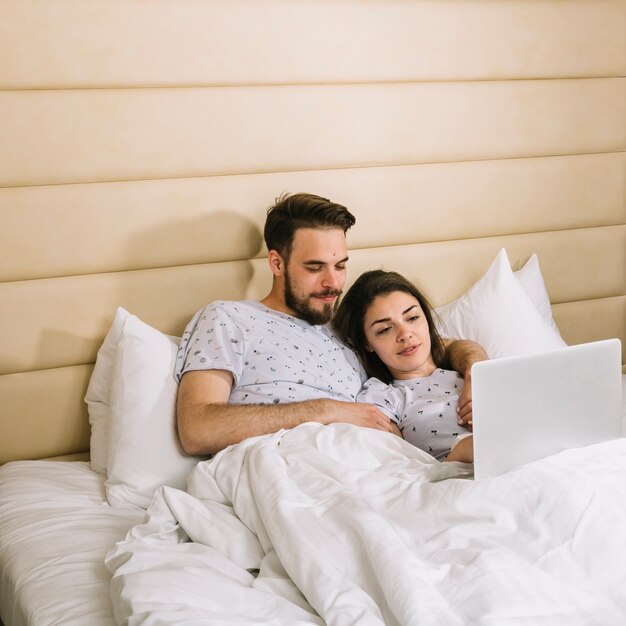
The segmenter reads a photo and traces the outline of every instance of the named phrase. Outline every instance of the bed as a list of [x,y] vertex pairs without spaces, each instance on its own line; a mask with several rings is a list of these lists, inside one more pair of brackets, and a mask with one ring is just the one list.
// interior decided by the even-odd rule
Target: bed
[[32,624],[433,624],[622,624],[626,613],[626,571],[618,556],[625,554],[624,439],[560,453],[494,480],[477,483],[466,465],[443,465],[398,439],[355,428],[304,426],[230,448],[211,461],[185,456],[178,445],[173,416],[176,388],[169,373],[178,338],[194,312],[213,299],[258,299],[270,288],[261,233],[266,209],[281,192],[309,191],[344,203],[358,219],[349,233],[349,282],[374,266],[401,272],[420,286],[438,309],[444,334],[478,340],[492,357],[616,337],[626,346],[626,71],[623,0],[516,3],[484,0],[352,2],[264,0],[151,2],[70,0],[46,3],[9,1],[0,4],[0,416],[0,617],[5,626]]

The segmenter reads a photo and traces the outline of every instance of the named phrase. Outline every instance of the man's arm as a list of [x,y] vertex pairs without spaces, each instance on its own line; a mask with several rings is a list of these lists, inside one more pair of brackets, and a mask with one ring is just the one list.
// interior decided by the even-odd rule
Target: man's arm
[[465,383],[459,397],[458,410],[459,424],[471,429],[472,423],[471,369],[471,366],[478,361],[487,360],[488,357],[483,348],[475,342],[468,340],[452,340],[444,339],[444,343],[446,347],[446,359],[450,368],[458,372],[464,377]]
[[368,404],[323,399],[284,404],[228,404],[233,378],[230,372],[223,370],[189,371],[183,375],[179,386],[177,406],[178,431],[183,449],[189,454],[196,455],[213,454],[230,445],[237,443],[249,437],[272,433],[284,428],[291,428],[308,421],[314,421],[324,424],[343,422],[395,433],[397,428],[381,411]]

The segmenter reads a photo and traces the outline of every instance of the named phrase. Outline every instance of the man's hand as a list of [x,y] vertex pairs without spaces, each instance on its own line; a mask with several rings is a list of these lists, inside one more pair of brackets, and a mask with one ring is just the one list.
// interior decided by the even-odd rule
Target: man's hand
[[466,340],[453,340],[443,339],[446,346],[446,357],[450,368],[458,372],[464,377],[465,383],[460,393],[457,410],[458,416],[458,423],[471,431],[472,429],[472,402],[471,379],[471,366],[476,362],[488,359],[487,355],[480,345],[472,341]]
[[320,415],[318,421],[324,424],[337,423],[348,423],[359,426],[371,428],[393,433],[398,434],[399,430],[394,422],[393,422],[381,411],[372,404],[354,402],[346,402],[328,399],[319,401],[323,405],[323,410]]
[[457,408],[458,420],[459,425],[466,427],[468,430],[472,431],[472,402],[471,379],[471,374],[468,374],[465,378],[465,383],[459,395],[459,399]]
[[233,379],[229,372],[220,370],[186,372],[179,385],[177,410],[178,431],[183,449],[189,454],[197,455],[214,454],[230,445],[238,443],[246,438],[275,432],[283,428],[292,428],[304,422],[314,421],[324,424],[342,422],[376,429],[397,434],[397,427],[387,416],[371,404],[349,402],[327,399],[320,399],[284,404],[257,405],[228,404],[228,400]]

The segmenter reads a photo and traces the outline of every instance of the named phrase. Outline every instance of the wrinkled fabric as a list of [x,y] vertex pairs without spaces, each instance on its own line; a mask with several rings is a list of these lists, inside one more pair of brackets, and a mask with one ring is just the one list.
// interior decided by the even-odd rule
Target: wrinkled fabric
[[197,465],[188,480],[188,493],[165,487],[156,493],[144,524],[135,527],[110,552],[105,562],[112,573],[112,596],[117,624],[297,624],[420,625],[614,625],[626,623],[626,439],[560,453],[489,480],[473,481],[470,465],[440,462],[392,434],[342,424],[326,426],[311,423],[267,436],[246,440]]

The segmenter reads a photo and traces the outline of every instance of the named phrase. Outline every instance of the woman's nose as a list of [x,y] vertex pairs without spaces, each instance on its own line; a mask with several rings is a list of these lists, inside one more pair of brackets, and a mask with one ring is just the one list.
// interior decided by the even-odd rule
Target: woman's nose
[[397,334],[397,340],[401,343],[406,343],[411,336],[411,332],[409,328],[403,325],[398,327]]

